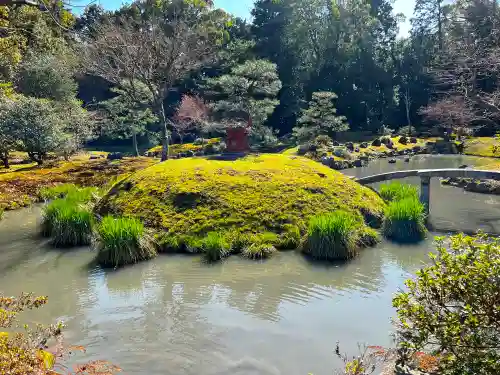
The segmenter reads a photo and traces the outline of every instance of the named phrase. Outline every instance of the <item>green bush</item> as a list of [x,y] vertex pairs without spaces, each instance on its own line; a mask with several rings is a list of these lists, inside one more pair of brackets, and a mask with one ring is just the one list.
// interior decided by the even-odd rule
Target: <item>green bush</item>
[[315,217],[310,220],[306,239],[302,251],[316,259],[329,260],[344,260],[353,258],[358,253],[359,243],[359,232],[362,225],[358,219],[352,214],[342,211],[336,211],[332,213]]
[[58,199],[53,201],[44,207],[42,226],[42,234],[48,237],[52,237],[53,246],[60,247],[81,246],[90,244],[91,240],[94,221],[93,215],[89,207],[77,203],[66,199]]
[[72,201],[85,203],[90,201],[99,196],[100,192],[98,188],[94,187],[80,187],[74,184],[62,184],[57,186],[43,188],[39,191],[39,195],[40,199],[44,201],[48,201],[57,199],[62,198],[66,198]]
[[408,243],[417,242],[425,238],[426,234],[425,220],[426,218],[424,205],[416,198],[412,197],[408,197],[403,199],[390,202],[386,209],[383,225],[383,231],[386,237],[397,242]]
[[401,200],[407,198],[413,198],[418,199],[418,191],[416,187],[412,185],[408,184],[403,184],[397,181],[395,181],[385,184],[380,187],[380,195],[384,200],[389,201]]
[[215,232],[209,232],[206,237],[201,240],[201,251],[205,259],[209,262],[214,262],[222,259],[226,257],[230,254],[231,249],[231,245],[226,236],[222,235],[221,233]]
[[379,232],[372,228],[365,226],[360,230],[359,235],[358,244],[362,247],[372,247],[376,245],[381,242],[381,237],[379,233]]
[[97,262],[104,267],[118,267],[153,258],[157,255],[155,244],[152,238],[147,234],[143,224],[138,219],[123,217],[117,218],[110,216],[105,216],[96,231],[97,257]]
[[436,254],[430,254],[430,264],[417,272],[416,278],[406,281],[407,290],[399,293],[394,297],[393,304],[397,311],[398,350],[400,363],[405,364],[412,353],[430,350],[432,355],[439,360],[439,368],[436,373],[453,375],[472,374],[483,375],[500,374],[500,289],[498,283],[500,272],[500,240],[486,237],[482,235],[472,237],[458,235],[446,240],[438,237]]
[[270,257],[277,252],[276,248],[271,244],[259,243],[255,243],[245,248],[242,252],[243,256],[249,259],[255,260],[266,259]]

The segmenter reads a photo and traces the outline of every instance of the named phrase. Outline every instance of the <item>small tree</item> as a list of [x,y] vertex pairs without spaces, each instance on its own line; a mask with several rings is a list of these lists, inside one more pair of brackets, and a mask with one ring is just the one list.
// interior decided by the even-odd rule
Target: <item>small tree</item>
[[295,137],[301,141],[311,140],[315,138],[319,135],[327,135],[333,138],[337,132],[345,131],[349,129],[349,125],[344,116],[338,116],[334,101],[338,96],[332,92],[316,92],[312,94],[312,99],[309,103],[309,107],[302,111],[302,115],[298,121],[299,125],[293,129]]
[[104,110],[105,118],[104,123],[105,125],[104,132],[112,138],[132,138],[133,148],[136,156],[139,156],[137,136],[145,133],[149,125],[156,123],[158,119],[154,114],[151,108],[153,98],[148,89],[140,82],[133,82],[134,88],[128,88],[128,83],[123,83],[122,86],[127,88],[125,90],[117,87],[110,90],[117,95],[113,98],[101,103]]
[[10,168],[9,161],[10,152],[15,149],[17,144],[17,140],[14,133],[14,129],[12,128],[12,124],[5,120],[8,118],[6,117],[9,106],[9,104],[6,99],[0,99],[0,159],[3,163],[5,168]]
[[231,73],[212,79],[207,80],[206,86],[207,92],[212,98],[212,107],[216,120],[220,120],[233,121],[234,123],[245,122],[250,118],[252,125],[252,133],[258,136],[264,134],[269,134],[263,128],[266,120],[273,112],[279,102],[276,98],[281,88],[281,82],[279,79],[276,65],[266,60],[251,60],[232,68]]
[[182,140],[186,133],[198,129],[203,129],[208,120],[209,110],[208,108],[202,99],[196,96],[184,95],[174,117],[174,127]]
[[483,236],[469,237],[460,235],[451,237],[449,245],[442,239],[438,239],[437,254],[430,254],[431,264],[417,272],[417,278],[406,282],[408,292],[400,292],[392,301],[398,312],[398,337],[402,355],[400,360],[404,362],[415,352],[427,350],[438,357],[443,374],[461,375],[466,374],[485,375],[500,374],[500,240]]
[[29,158],[41,165],[49,152],[58,152],[71,153],[77,150],[81,143],[91,135],[89,124],[86,120],[86,113],[81,107],[78,101],[74,101],[62,103],[18,95],[3,107],[3,125],[12,130],[12,135],[19,143],[19,148],[28,153]]

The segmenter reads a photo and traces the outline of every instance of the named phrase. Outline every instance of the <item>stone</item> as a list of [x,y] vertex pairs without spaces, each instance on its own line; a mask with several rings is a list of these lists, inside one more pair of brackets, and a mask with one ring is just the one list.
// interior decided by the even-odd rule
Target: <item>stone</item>
[[376,138],[378,139],[376,139],[372,142],[372,146],[379,147],[380,147],[382,143],[380,139]]
[[394,146],[392,142],[392,141],[386,144],[386,146],[387,148],[392,149],[394,148]]
[[353,164],[353,166],[358,168],[366,166],[366,162],[360,159],[356,159]]
[[200,156],[204,156],[204,152],[202,151],[196,151],[194,155],[198,157]]
[[464,164],[465,165],[461,165],[460,164],[459,169],[465,169],[469,167],[468,165]]
[[366,155],[362,155],[358,158],[361,160],[365,162],[369,162],[370,158],[370,156]]
[[306,154],[309,150],[309,145],[307,144],[301,144],[303,145],[299,145],[298,149],[297,154],[302,156]]
[[340,143],[339,142],[334,140],[332,143],[333,146],[336,147],[340,146]]
[[123,159],[123,154],[119,152],[108,153],[107,158],[109,160],[118,160]]
[[394,158],[392,158],[388,160],[388,163],[393,164],[394,164],[398,161]]
[[360,148],[358,147],[356,147],[354,151],[355,152],[359,153],[360,152]]
[[331,168],[334,168],[335,158],[326,156],[321,158],[321,162],[322,164]]
[[361,148],[368,148],[368,144],[367,142],[363,142],[358,146]]
[[185,153],[187,157],[193,157],[195,155],[193,151],[191,150],[187,150],[189,151],[185,151],[187,152]]
[[398,142],[401,144],[405,145],[409,142],[408,141],[407,137],[403,136],[400,137]]
[[405,162],[409,163],[410,162],[410,158],[408,157],[404,159],[404,163]]
[[347,166],[345,162],[343,161],[333,161],[331,168],[337,170],[342,170],[347,168]]
[[417,138],[415,137],[411,137],[410,139],[410,143],[416,144],[417,142]]
[[417,145],[418,146],[414,146],[412,149],[413,152],[418,153],[422,151],[422,147]]
[[354,149],[354,144],[351,142],[347,142],[345,146],[348,150],[352,152]]
[[91,154],[89,158],[91,160],[95,160],[100,159],[100,156],[99,155],[95,155]]

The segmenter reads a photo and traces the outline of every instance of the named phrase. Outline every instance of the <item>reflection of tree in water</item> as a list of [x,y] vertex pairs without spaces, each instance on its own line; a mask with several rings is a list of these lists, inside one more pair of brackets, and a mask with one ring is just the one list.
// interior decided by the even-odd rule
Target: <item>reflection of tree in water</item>
[[428,254],[434,251],[435,247],[434,234],[429,234],[427,239],[420,243],[413,245],[401,245],[389,242],[385,242],[379,246],[383,251],[389,262],[393,262],[400,268],[407,273],[414,274],[416,270],[420,269],[424,264],[428,263],[429,259]]

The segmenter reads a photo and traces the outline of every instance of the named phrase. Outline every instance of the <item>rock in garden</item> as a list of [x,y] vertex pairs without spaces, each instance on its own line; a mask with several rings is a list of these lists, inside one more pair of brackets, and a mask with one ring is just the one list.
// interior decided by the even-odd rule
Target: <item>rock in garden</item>
[[354,151],[358,153],[360,152],[360,148],[358,147],[356,147]]
[[393,164],[394,164],[398,161],[394,158],[392,158],[388,160],[388,163]]
[[368,147],[368,143],[366,142],[362,142],[359,147],[362,148],[367,148]]
[[185,151],[187,152],[185,153],[187,157],[192,157],[194,156],[194,152],[191,150],[187,150],[189,151]]
[[382,143],[380,139],[376,138],[378,139],[376,139],[372,142],[372,146],[379,147],[380,147]]
[[100,156],[99,155],[95,155],[91,154],[89,158],[91,160],[101,159],[100,158]]
[[366,164],[366,162],[360,159],[356,159],[358,160],[355,160],[353,164],[355,168],[356,167],[358,168],[360,167],[364,167]]
[[204,152],[202,151],[197,151],[196,153],[195,151],[195,156],[200,157],[198,156],[203,156],[204,154]]
[[123,154],[119,152],[108,153],[107,158],[109,160],[118,160],[123,159]]
[[303,145],[299,145],[298,149],[297,154],[302,156],[306,154],[309,150],[309,145],[307,144],[301,144]]
[[468,165],[464,164],[465,165],[461,165],[460,164],[459,169],[465,169],[469,167]]
[[332,143],[333,146],[335,147],[340,146],[340,143],[339,142],[334,140]]
[[352,152],[354,149],[354,144],[351,142],[347,142],[345,146],[346,148]]
[[416,144],[417,142],[417,138],[415,137],[411,137],[410,140],[411,143]]
[[404,163],[405,162],[409,163],[410,162],[410,158],[408,157],[404,159]]
[[370,160],[370,156],[366,155],[363,155],[359,157],[359,159],[365,162],[368,162]]
[[412,149],[413,152],[418,153],[422,151],[422,147],[420,146],[414,146]]
[[402,145],[406,145],[408,142],[408,138],[404,136],[401,136],[399,139],[399,143],[404,144]]

